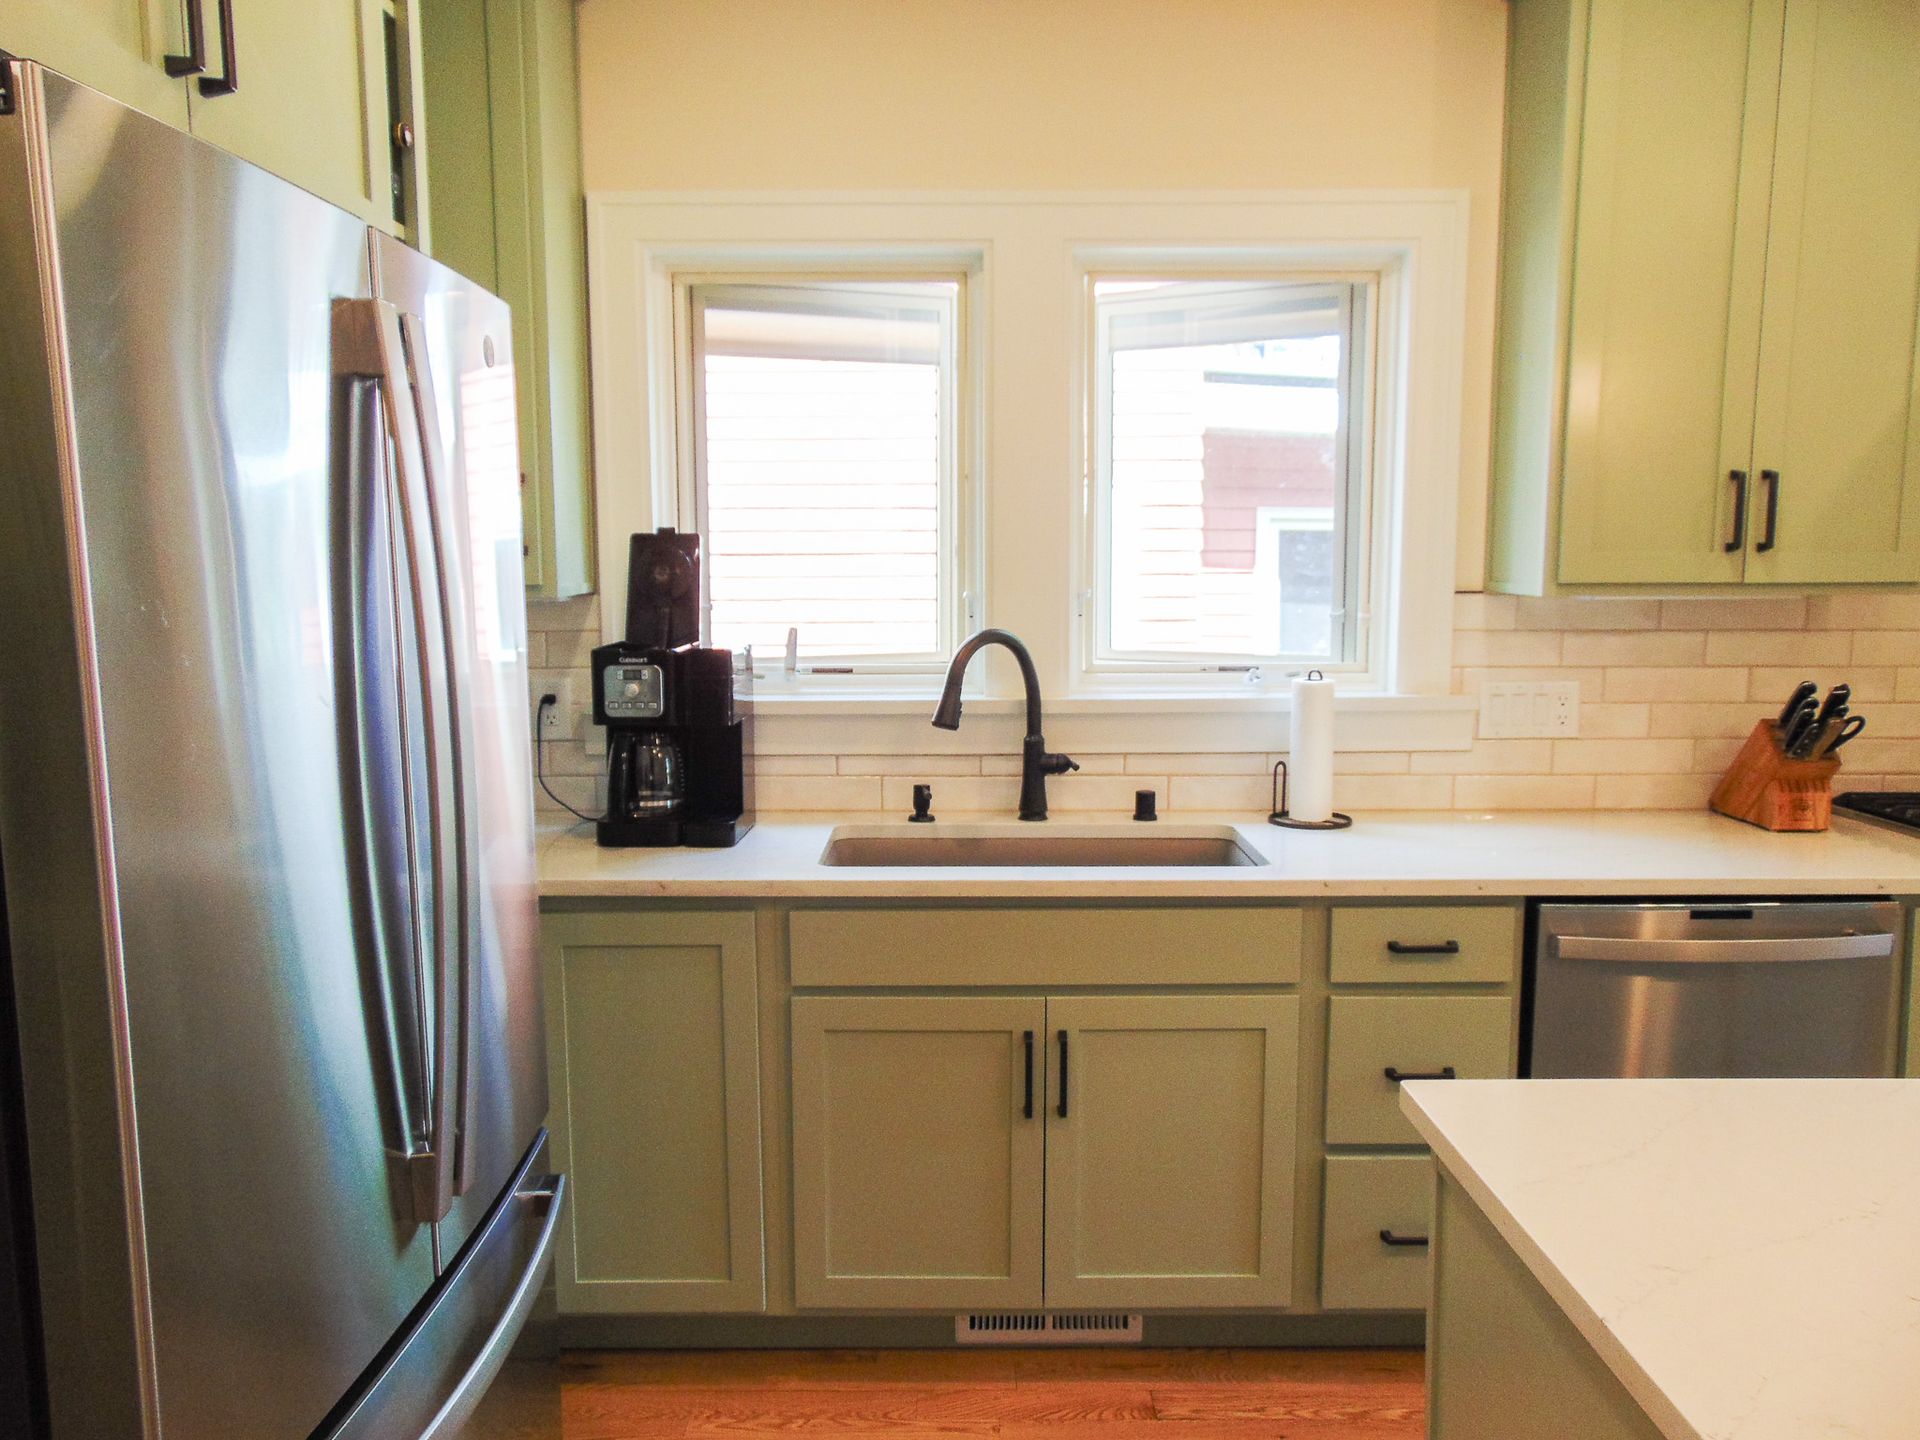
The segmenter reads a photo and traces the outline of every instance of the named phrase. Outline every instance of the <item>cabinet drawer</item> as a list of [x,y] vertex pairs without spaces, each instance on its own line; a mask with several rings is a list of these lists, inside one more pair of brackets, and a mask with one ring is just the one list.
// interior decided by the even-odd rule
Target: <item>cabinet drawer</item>
[[1510,1075],[1512,1001],[1505,996],[1336,996],[1330,1001],[1326,1141],[1333,1145],[1412,1145],[1420,1143],[1416,1132],[1399,1110],[1398,1083],[1384,1072],[1390,1067],[1400,1072],[1427,1073],[1451,1067],[1457,1078],[1501,1078]]
[[1343,1310],[1417,1310],[1426,1308],[1429,1291],[1429,1253],[1426,1245],[1390,1244],[1383,1231],[1396,1240],[1429,1239],[1435,1183],[1433,1160],[1423,1156],[1335,1156],[1327,1158],[1323,1231],[1321,1301],[1324,1308]]
[[1142,908],[1058,908],[800,909],[790,916],[793,986],[1074,986],[1094,984],[1290,984],[1298,981],[1301,959],[1301,911],[1282,907],[1175,906]]
[[1511,906],[1448,907],[1337,907],[1332,914],[1330,979],[1337,984],[1504,983],[1513,976],[1519,943],[1520,910]]

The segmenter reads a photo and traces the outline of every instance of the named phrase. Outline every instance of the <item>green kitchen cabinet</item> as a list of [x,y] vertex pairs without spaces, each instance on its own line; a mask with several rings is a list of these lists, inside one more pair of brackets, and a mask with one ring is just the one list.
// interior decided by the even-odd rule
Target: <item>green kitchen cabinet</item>
[[1503,995],[1336,995],[1329,1002],[1325,1137],[1329,1145],[1419,1145],[1418,1135],[1400,1110],[1400,1078],[1443,1076],[1464,1079],[1498,1079],[1513,1076],[1516,1057],[1515,1008],[1509,996]]
[[1429,1253],[1434,1195],[1434,1163],[1428,1155],[1341,1155],[1326,1159],[1322,1233],[1321,1304],[1328,1310],[1424,1310],[1429,1296]]
[[1899,0],[1521,0],[1512,8],[1489,588],[1525,594],[1651,588],[1920,581],[1920,443],[1915,313],[1920,287],[1920,135],[1905,118],[1920,77],[1920,10]]
[[424,233],[424,198],[417,174],[419,144],[412,0],[231,0],[229,28],[222,7],[202,0],[204,69],[180,75],[190,48],[184,10],[166,0],[27,0],[0,21],[0,48],[34,59],[290,180],[384,229],[414,239]]
[[839,1309],[1221,1308],[1286,1306],[1292,1276],[1298,998],[1271,994],[1172,996],[798,996],[793,1002],[794,1240],[798,1305]]
[[422,25],[425,112],[434,141],[431,156],[434,204],[432,254],[503,297],[512,309],[521,449],[526,576],[530,595],[560,599],[593,589],[593,522],[586,328],[584,206],[581,173],[574,0],[426,0]]
[[1299,999],[1282,995],[1059,996],[1047,1000],[1051,1105],[1046,1109],[1046,1305],[1104,1309],[1285,1307],[1291,1300]]
[[180,129],[188,128],[188,84],[168,73],[167,56],[187,54],[184,14],[175,0],[12,0],[0,22],[0,50],[37,61]]
[[765,1308],[755,921],[751,912],[549,913],[541,926],[556,1166],[570,1174],[570,1199],[556,1244],[559,1306],[568,1314],[756,1312]]
[[1038,1307],[1042,1299],[1045,1000],[975,996],[804,996],[792,1001],[792,1040],[795,1299],[801,1307],[848,1309],[1017,1309]]

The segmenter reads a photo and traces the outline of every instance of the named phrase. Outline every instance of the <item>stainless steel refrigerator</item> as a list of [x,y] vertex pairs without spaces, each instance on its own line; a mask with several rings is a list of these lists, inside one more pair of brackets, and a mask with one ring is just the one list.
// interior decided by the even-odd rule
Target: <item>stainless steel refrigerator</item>
[[0,845],[5,945],[0,980],[0,1432],[76,1440],[407,1440],[475,1434],[475,1410],[538,1299],[564,1186],[548,1169],[543,1039],[537,982],[519,482],[508,309],[497,299],[342,210],[38,66],[8,61],[0,124],[0,747]]

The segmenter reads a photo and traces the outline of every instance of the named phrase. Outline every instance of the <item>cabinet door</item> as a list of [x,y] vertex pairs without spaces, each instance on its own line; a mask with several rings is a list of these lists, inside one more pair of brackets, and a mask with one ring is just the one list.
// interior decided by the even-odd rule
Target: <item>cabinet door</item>
[[754,922],[746,912],[550,914],[542,922],[556,1162],[571,1175],[569,1213],[560,1233],[556,1261],[560,1307],[570,1313],[757,1311],[765,1309]]
[[1558,578],[1564,583],[1739,582],[1745,551],[1725,548],[1735,526],[1733,470],[1749,471],[1782,0],[1595,0],[1591,10],[1579,168]]
[[[1756,541],[1748,578],[1779,583],[1920,580],[1920,406],[1916,405],[1916,301],[1920,299],[1920,128],[1913,116],[1920,91],[1920,9],[1909,0],[1788,0],[1772,222],[1767,258],[1755,464],[1770,473],[1755,503]],[[1776,510],[1775,543],[1765,551],[1767,509]]]
[[1038,998],[938,997],[800,997],[792,1001],[795,1295],[802,1307],[969,1309],[1033,1308],[1041,1303],[1043,1119],[1040,1046],[1046,1003]]
[[1290,1303],[1293,1244],[1298,1000],[1289,995],[1058,997],[1048,1001],[1047,1210],[1046,1300],[1049,1307],[1141,1308],[1266,1307]]
[[10,0],[0,24],[0,50],[41,62],[67,76],[183,130],[188,124],[187,86],[166,72],[166,56],[188,50],[183,14],[175,0]]
[[[387,36],[381,0],[231,0],[237,86],[232,93],[208,95],[196,84],[189,88],[193,133],[297,184],[371,222],[393,229],[387,156]],[[217,6],[206,0],[211,75],[220,79],[223,71]]]

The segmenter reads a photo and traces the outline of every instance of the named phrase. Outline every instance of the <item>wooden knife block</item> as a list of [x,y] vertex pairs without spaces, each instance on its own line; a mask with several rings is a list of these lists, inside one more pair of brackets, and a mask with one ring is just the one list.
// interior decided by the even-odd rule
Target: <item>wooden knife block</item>
[[1770,720],[1759,721],[1711,796],[1710,805],[1715,811],[1772,831],[1826,831],[1830,826],[1832,803],[1832,777],[1842,768],[1839,757],[1797,761],[1784,754],[1779,730]]

